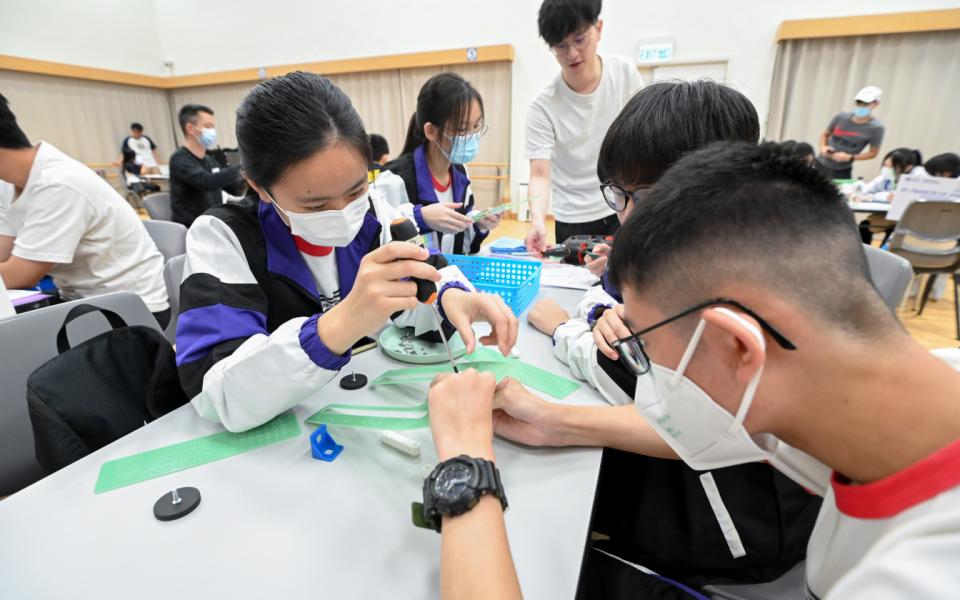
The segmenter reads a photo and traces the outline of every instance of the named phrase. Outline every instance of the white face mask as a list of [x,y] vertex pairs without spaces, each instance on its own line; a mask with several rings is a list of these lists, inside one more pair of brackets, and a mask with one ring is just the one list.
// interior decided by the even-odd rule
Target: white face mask
[[[762,366],[748,383],[736,415],[732,415],[716,402],[684,373],[699,343],[707,323],[701,320],[675,371],[652,362],[649,377],[639,377],[634,400],[636,408],[653,428],[690,467],[696,470],[711,470],[744,463],[766,460],[799,484],[821,494],[825,493],[830,470],[808,455],[785,444],[769,433],[751,436],[743,424],[753,400],[763,371]],[[763,335],[755,326],[728,309],[717,308],[749,329],[757,337],[762,349],[766,345]]]
[[292,233],[302,238],[313,245],[331,247],[344,247],[350,244],[356,236],[363,225],[366,213],[369,208],[369,198],[367,194],[363,194],[341,210],[330,210],[308,213],[296,213],[285,211],[271,198],[274,207],[289,225]]

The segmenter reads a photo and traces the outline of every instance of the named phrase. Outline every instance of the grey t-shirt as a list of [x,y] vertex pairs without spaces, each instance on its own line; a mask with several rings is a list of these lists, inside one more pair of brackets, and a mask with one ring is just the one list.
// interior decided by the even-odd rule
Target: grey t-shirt
[[[883,124],[875,118],[871,118],[867,123],[857,123],[853,121],[854,116],[852,112],[844,112],[836,115],[830,122],[827,129],[830,133],[828,140],[828,145],[838,152],[845,152],[852,155],[856,155],[862,152],[867,145],[877,149],[881,146],[885,130]],[[851,166],[851,162],[839,162],[832,159],[826,154],[820,154],[817,159],[822,166],[831,169],[844,169]]]

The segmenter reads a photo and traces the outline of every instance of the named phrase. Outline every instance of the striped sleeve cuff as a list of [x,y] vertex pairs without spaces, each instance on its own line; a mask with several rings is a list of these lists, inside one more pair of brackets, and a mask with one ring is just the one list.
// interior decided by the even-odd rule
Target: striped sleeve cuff
[[597,322],[604,312],[613,307],[609,304],[596,303],[588,312],[586,320],[591,329],[595,326]]
[[442,304],[442,299],[445,292],[451,289],[459,289],[468,292],[472,291],[463,283],[459,281],[450,281],[443,285],[438,294],[437,301],[437,305],[439,313],[445,323],[450,323],[444,311]]
[[337,371],[346,365],[351,359],[351,350],[347,350],[344,355],[334,354],[323,342],[319,337],[317,331],[317,320],[322,315],[318,313],[305,320],[301,327],[299,334],[300,346],[311,360],[318,366],[326,370]]
[[427,224],[424,219],[422,215],[422,205],[414,205],[413,210],[413,216],[420,233],[428,233],[433,231]]

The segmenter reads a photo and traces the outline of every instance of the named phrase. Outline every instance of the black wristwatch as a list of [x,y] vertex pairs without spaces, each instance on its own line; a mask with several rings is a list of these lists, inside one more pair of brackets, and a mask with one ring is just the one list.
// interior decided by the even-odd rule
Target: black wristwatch
[[456,516],[464,514],[473,508],[485,494],[492,494],[500,500],[503,510],[507,510],[508,504],[498,470],[493,462],[478,458],[462,455],[440,463],[424,481],[423,490],[423,504],[414,503],[413,510],[414,523],[440,532],[443,516]]

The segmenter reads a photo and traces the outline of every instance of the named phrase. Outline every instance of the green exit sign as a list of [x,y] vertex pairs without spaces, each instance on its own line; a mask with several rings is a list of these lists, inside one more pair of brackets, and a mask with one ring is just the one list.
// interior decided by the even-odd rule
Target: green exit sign
[[638,63],[643,64],[668,62],[673,59],[674,47],[674,43],[658,43],[654,44],[645,44],[640,46],[638,54]]

